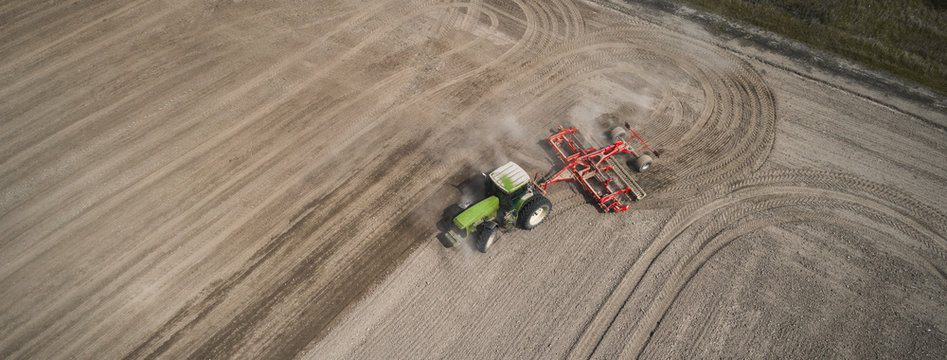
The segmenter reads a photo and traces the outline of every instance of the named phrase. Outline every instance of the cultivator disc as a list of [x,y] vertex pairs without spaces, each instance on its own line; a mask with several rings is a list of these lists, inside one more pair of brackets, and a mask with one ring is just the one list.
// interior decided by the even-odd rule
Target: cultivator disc
[[[557,133],[548,138],[549,143],[563,162],[565,166],[551,177],[534,185],[545,194],[548,185],[561,181],[574,180],[593,197],[604,211],[619,212],[628,209],[632,201],[643,199],[647,195],[625,166],[614,155],[626,153],[637,158],[650,148],[635,132],[629,129],[634,135],[628,139],[616,138],[613,144],[599,149],[584,143],[576,128],[564,128],[560,126]],[[640,141],[643,146],[637,147],[628,143],[634,140]]]

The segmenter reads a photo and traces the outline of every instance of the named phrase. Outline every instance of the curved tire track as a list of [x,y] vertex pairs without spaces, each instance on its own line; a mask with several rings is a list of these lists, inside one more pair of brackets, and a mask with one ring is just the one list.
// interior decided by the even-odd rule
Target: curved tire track
[[[694,204],[686,206],[673,216],[659,235],[632,266],[591,322],[573,348],[570,358],[585,358],[593,355],[641,282],[671,242],[688,241],[686,260],[678,263],[667,277],[660,275],[665,284],[645,308],[646,312],[637,323],[622,354],[633,356],[641,353],[653,332],[679,293],[686,287],[688,282],[710,257],[733,240],[753,231],[787,222],[810,221],[828,221],[841,226],[862,225],[849,222],[825,220],[827,216],[777,216],[781,213],[812,207],[823,209],[837,209],[863,215],[874,219],[885,227],[877,231],[893,231],[907,236],[911,240],[903,244],[926,260],[932,275],[942,279],[947,261],[947,216],[896,190],[849,175],[814,171],[775,171],[760,174],[744,180],[736,180],[719,188],[727,197],[711,201],[708,197]],[[750,215],[777,211],[761,219],[752,219]],[[697,235],[690,237],[683,236],[689,229],[697,231]],[[872,228],[872,224],[863,224],[868,228]]]

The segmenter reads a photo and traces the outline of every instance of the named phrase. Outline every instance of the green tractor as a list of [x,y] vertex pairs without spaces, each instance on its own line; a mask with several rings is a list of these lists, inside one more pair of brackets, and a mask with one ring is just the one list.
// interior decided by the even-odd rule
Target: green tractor
[[529,230],[533,229],[545,220],[551,209],[551,202],[536,189],[529,175],[519,166],[511,161],[486,176],[486,198],[471,206],[460,205],[465,209],[451,220],[451,226],[446,235],[448,247],[455,247],[473,233],[477,233],[476,246],[479,251],[486,253],[499,237],[499,231],[518,227]]

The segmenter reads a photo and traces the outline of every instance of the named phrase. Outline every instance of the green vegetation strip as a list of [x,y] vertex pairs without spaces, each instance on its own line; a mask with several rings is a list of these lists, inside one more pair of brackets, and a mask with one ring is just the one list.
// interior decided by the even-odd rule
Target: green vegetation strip
[[817,48],[838,54],[875,69],[919,83],[947,96],[947,0],[702,0],[677,0],[712,12],[780,34]]

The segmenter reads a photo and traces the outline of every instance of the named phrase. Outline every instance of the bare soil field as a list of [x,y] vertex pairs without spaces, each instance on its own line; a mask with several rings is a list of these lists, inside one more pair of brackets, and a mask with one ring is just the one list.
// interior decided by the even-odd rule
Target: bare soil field
[[[920,103],[733,39],[717,38],[686,19],[622,1],[537,0],[209,1],[24,1],[0,2],[0,358],[571,358],[862,357],[944,359],[947,353],[947,101]],[[552,214],[539,229],[506,233],[487,255],[468,244],[446,250],[438,240],[437,221],[461,196],[460,184],[470,176],[513,160],[531,172],[546,173],[560,165],[543,143],[557,125],[577,125],[595,140],[613,123],[627,122],[662,153],[652,170],[638,178],[650,195],[622,214],[603,214],[572,184],[551,186]]]

